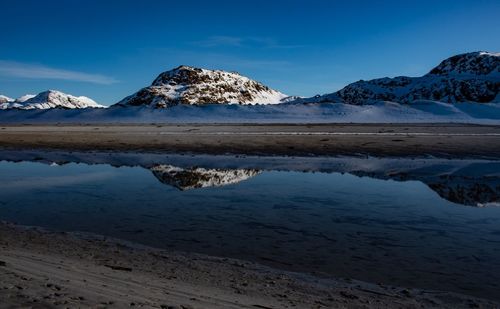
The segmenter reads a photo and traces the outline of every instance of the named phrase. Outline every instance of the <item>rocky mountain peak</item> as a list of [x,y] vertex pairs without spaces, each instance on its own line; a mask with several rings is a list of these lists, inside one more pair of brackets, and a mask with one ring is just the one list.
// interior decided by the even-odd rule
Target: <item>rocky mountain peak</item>
[[121,105],[148,106],[158,108],[171,106],[179,104],[271,104],[282,103],[288,96],[282,93],[272,89],[259,82],[253,80],[234,72],[228,72],[220,70],[212,70],[197,68],[183,65],[174,69],[162,73],[155,79],[151,85],[124,99],[117,104]]
[[426,75],[419,77],[410,77],[402,76],[391,78],[386,77],[366,81],[362,80],[348,85],[337,92],[317,97],[298,100],[302,102],[338,102],[352,104],[364,104],[379,101],[388,101],[407,104],[417,101],[437,101],[449,103],[468,102],[487,103],[500,102],[500,53],[480,52],[472,52],[451,57],[443,61]]
[[444,60],[437,66],[431,70],[429,74],[438,75],[451,75],[456,74],[479,75],[487,75],[496,74],[500,76],[500,53],[480,52],[472,52],[463,54],[456,55]]
[[209,70],[183,65],[182,65],[174,69],[161,73],[153,82],[151,86],[176,85],[180,84],[189,85],[197,84],[202,83],[212,83],[221,81],[223,79],[230,79],[241,75],[218,70]]

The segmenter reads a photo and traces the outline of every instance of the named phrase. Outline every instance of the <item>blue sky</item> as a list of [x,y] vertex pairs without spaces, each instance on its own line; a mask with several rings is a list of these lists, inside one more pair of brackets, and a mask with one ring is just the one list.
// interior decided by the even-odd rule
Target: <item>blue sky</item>
[[56,89],[76,95],[86,95],[103,104],[111,104],[147,85],[160,73],[182,64],[235,71],[260,81],[287,94],[308,96],[332,92],[353,81],[378,77],[404,75],[415,76],[424,74],[443,59],[458,53],[481,50],[500,52],[500,0],[491,0],[347,1],[324,0],[252,1],[117,1],[68,0],[62,1],[0,1],[0,94],[16,97],[49,89]]

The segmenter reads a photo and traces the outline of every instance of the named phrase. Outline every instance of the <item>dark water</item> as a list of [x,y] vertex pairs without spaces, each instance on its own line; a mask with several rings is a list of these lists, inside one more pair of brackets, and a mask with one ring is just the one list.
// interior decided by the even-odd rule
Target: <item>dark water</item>
[[[500,299],[500,210],[498,206],[500,167],[499,162],[483,161],[470,161],[347,159],[312,159],[288,158],[260,160],[255,158],[212,159],[208,157],[169,157],[158,163],[154,156],[140,159],[128,156],[124,159],[111,155],[81,156],[65,154],[33,155],[30,161],[10,162],[17,155],[10,153],[0,158],[10,160],[0,162],[0,219],[25,225],[40,226],[56,230],[89,232],[121,238],[157,247],[251,260],[283,269],[310,272],[406,286],[448,290],[484,297]],[[106,160],[116,166],[95,164]],[[52,160],[65,165],[50,165]],[[135,159],[141,166],[132,166]]]

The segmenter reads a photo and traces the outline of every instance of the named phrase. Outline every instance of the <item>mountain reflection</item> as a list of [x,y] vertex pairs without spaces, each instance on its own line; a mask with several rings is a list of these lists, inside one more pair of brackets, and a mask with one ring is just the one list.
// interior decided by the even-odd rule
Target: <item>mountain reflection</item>
[[194,156],[178,154],[122,153],[32,151],[0,150],[0,159],[13,162],[29,161],[50,164],[82,163],[87,164],[105,164],[117,167],[126,166],[138,166],[150,170],[160,182],[183,191],[197,188],[216,187],[239,183],[266,171],[291,171],[333,173],[347,173],[360,177],[369,177],[374,179],[404,181],[421,181],[442,198],[457,204],[480,207],[487,206],[500,206],[500,161],[492,160],[465,160],[393,158],[329,157],[306,157],[302,158],[280,157],[264,157],[214,156],[204,155]]
[[[441,197],[451,202],[464,205],[481,207],[488,206],[498,206],[500,201],[500,184],[499,165],[493,163],[488,165],[480,164],[474,164],[464,169],[457,169],[453,166],[443,167],[437,166],[433,169],[430,168],[424,171],[420,170],[383,172],[367,174],[359,171],[352,173],[359,176],[367,176],[379,179],[390,179],[400,181],[419,181],[425,184]],[[473,167],[477,168],[474,174],[470,172]]]
[[193,167],[187,168],[182,168],[169,165],[156,165],[150,169],[155,177],[162,183],[173,186],[181,190],[185,190],[208,187],[218,187],[238,183],[254,176],[260,173],[260,171],[253,169],[209,169]]
[[[433,174],[409,173],[405,171],[397,172],[392,171],[385,173],[365,173],[362,171],[355,171],[350,173],[362,177],[368,177],[376,179],[407,181],[415,180],[424,183],[441,197],[451,202],[464,205],[481,207],[494,205],[500,201],[500,177],[464,175],[455,170],[451,170],[444,174],[442,170],[437,174]],[[195,167],[183,168],[177,167],[170,165],[159,165],[149,168],[158,180],[163,183],[177,188],[183,191],[185,190],[208,187],[218,187],[238,183],[254,176],[258,175],[261,171],[254,169],[208,169]]]

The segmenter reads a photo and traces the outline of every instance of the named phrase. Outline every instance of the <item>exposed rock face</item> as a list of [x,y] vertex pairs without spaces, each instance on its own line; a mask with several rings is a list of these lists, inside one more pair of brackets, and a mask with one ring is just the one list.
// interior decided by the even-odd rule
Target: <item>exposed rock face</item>
[[157,108],[161,108],[179,104],[206,104],[210,103],[217,104],[275,104],[284,102],[288,100],[288,96],[270,88],[256,81],[252,80],[237,73],[233,73],[217,70],[209,70],[185,66],[181,66],[177,68],[160,74],[149,87],[143,88],[136,93],[126,98],[116,104],[128,106],[149,106]]
[[150,169],[153,173],[155,177],[159,179],[163,183],[173,186],[181,190],[185,190],[198,188],[223,186],[240,182],[256,175],[260,173],[260,171],[252,169],[209,169],[192,167],[192,168],[185,169],[169,165],[157,165]]
[[438,66],[431,70],[429,74],[438,75],[464,75],[487,76],[496,74],[498,78],[500,67],[500,53],[478,52],[473,52],[454,56],[453,56],[441,62]]
[[48,90],[35,95],[37,96],[30,95],[26,95],[14,101],[3,104],[2,109],[16,108],[19,109],[43,109],[60,108],[71,109],[94,108],[102,108],[103,106],[98,104],[90,98],[82,96],[77,97],[54,90]]
[[307,102],[341,102],[351,104],[362,104],[377,101],[391,101],[401,103],[409,103],[419,100],[430,100],[450,103],[465,102],[476,102],[481,103],[500,102],[499,90],[500,86],[500,53],[474,52],[455,56],[445,60],[427,74],[421,77],[407,77],[403,76],[392,78],[383,78],[366,81],[362,80],[351,84],[334,93],[303,100]]

